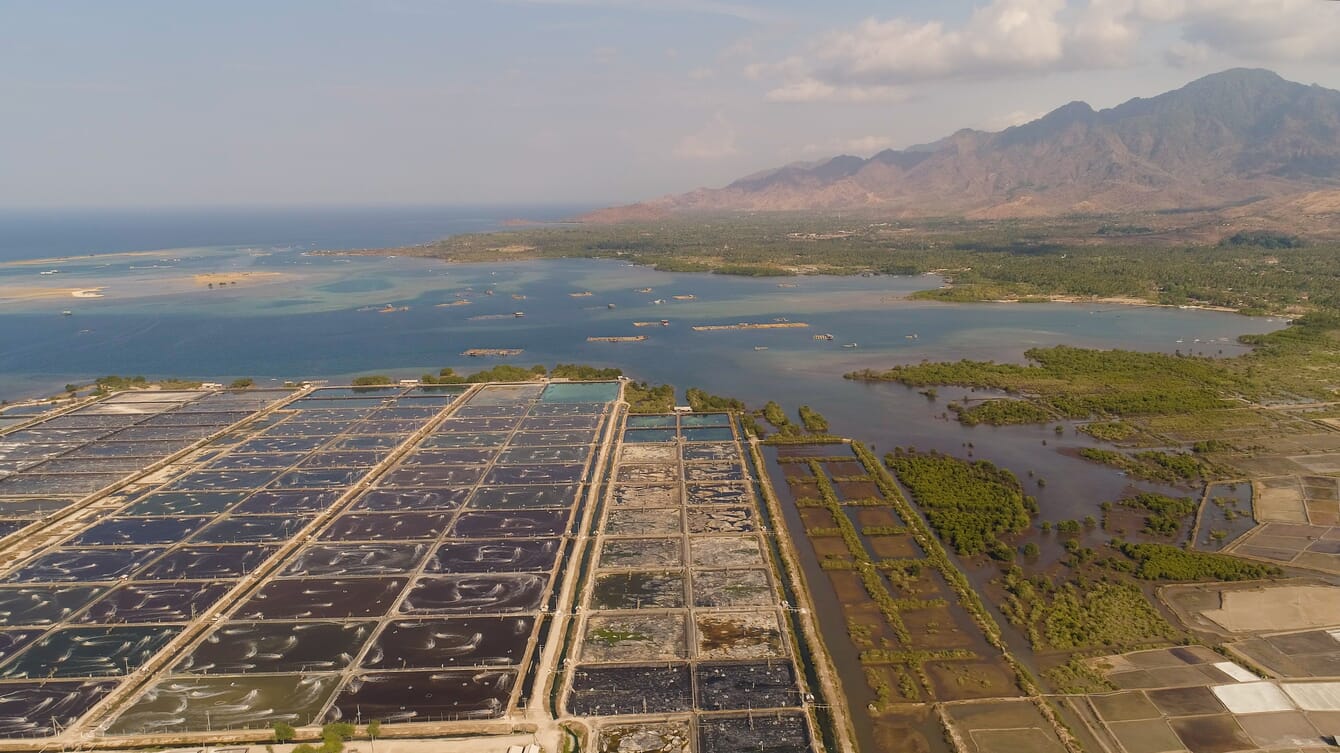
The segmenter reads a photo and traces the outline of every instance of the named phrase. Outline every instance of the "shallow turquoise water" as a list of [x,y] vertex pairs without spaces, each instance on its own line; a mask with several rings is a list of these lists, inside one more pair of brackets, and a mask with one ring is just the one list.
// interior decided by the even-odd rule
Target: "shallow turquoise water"
[[618,397],[619,387],[617,383],[605,382],[586,384],[570,384],[556,383],[548,385],[540,397],[540,402],[551,403],[600,403],[613,401]]
[[[1116,474],[1053,451],[1093,444],[1069,429],[1058,437],[1051,427],[965,428],[948,419],[944,403],[979,396],[949,387],[935,402],[899,385],[850,382],[840,377],[846,371],[933,359],[1019,360],[1026,348],[1057,344],[1230,355],[1241,352],[1236,335],[1277,329],[1283,322],[1198,310],[1082,304],[940,304],[905,300],[906,293],[940,284],[936,277],[831,277],[768,279],[665,273],[612,261],[573,260],[462,266],[408,258],[308,256],[294,251],[206,248],[142,256],[93,257],[61,263],[59,275],[40,277],[41,264],[0,264],[0,285],[38,284],[103,289],[104,298],[49,298],[0,302],[0,397],[12,400],[111,373],[227,380],[241,376],[270,380],[347,377],[363,372],[410,378],[448,365],[466,373],[503,362],[525,365],[565,362],[619,367],[635,379],[703,389],[758,404],[770,398],[791,409],[805,403],[826,415],[834,432],[862,438],[884,451],[898,445],[966,454],[992,459],[1021,474],[1032,469],[1048,483],[1037,495],[1062,511],[1079,511],[1120,493],[1128,481]],[[191,283],[191,275],[218,272],[283,274],[211,290]],[[694,331],[693,325],[805,322],[806,328]],[[464,357],[468,348],[517,348],[525,352],[508,360]],[[592,337],[646,336],[641,342],[587,342]]]

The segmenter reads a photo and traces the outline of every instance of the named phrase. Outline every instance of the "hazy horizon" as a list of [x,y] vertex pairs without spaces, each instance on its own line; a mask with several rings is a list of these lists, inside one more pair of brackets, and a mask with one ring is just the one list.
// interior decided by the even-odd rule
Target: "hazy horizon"
[[0,4],[0,113],[6,117],[0,154],[8,178],[0,188],[0,207],[33,209],[316,208],[395,206],[603,205],[630,202],[726,182],[758,170],[845,153],[860,155],[932,141],[965,127],[995,130],[1030,120],[1075,99],[1102,108],[1172,89],[1209,73],[1240,66],[1269,68],[1290,79],[1340,89],[1340,3],[1201,0],[953,0],[930,7],[907,1],[850,0],[818,6],[798,0],[478,0],[359,0],[264,3],[250,0],[218,6],[139,0],[116,4],[60,0]]

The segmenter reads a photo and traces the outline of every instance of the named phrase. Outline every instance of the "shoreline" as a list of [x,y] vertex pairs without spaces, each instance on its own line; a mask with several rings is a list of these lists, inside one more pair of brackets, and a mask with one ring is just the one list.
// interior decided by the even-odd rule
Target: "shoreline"
[[[909,292],[902,300],[920,300],[933,302],[970,304],[977,303],[1019,304],[1028,303],[1060,303],[1121,305],[1206,311],[1235,314],[1256,318],[1284,317],[1292,318],[1302,314],[1298,312],[1268,311],[1264,313],[1244,313],[1243,309],[1205,304],[1169,304],[1132,296],[1088,296],[1060,293],[1027,295],[1011,298],[960,300],[939,300],[930,295],[939,290],[951,289],[955,287],[951,282],[938,287]],[[635,258],[620,259],[595,256],[568,256],[518,255],[510,258],[476,259],[460,259],[422,254],[403,254],[412,247],[391,249],[315,250],[309,253],[326,256],[380,256],[388,258],[402,256],[439,261],[450,265],[473,264],[500,264],[519,261],[573,260],[616,261],[658,271],[674,272],[679,270],[661,270],[654,261]],[[776,268],[791,277],[843,277],[874,274],[880,276],[905,277],[919,277],[938,274],[934,272],[902,275],[871,272],[853,269],[822,269],[812,266],[799,267],[789,266]],[[752,278],[758,275],[734,272],[729,265],[714,265],[709,262],[703,268],[684,272],[690,274],[708,274]],[[587,292],[569,293],[571,297],[587,297]],[[527,250],[537,250],[532,246]]]

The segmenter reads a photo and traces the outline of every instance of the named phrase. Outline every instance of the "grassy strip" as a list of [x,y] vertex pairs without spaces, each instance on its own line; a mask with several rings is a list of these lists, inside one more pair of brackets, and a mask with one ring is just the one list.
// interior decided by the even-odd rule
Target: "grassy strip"
[[977,658],[976,654],[966,649],[951,649],[930,651],[920,650],[913,650],[905,651],[882,649],[872,649],[861,652],[860,661],[865,664],[888,664],[911,665],[915,666],[929,661],[946,660],[961,660]]
[[775,434],[762,441],[766,445],[805,445],[809,444],[822,445],[842,444],[846,442],[845,438],[833,435],[821,434],[794,434],[790,435],[780,434]]
[[815,476],[821,496],[837,524],[845,544],[855,561],[854,569],[859,575],[867,594],[880,610],[892,631],[903,642],[910,642],[911,636],[901,616],[897,601],[889,592],[880,573],[866,549],[853,524],[842,509],[832,485],[817,462],[811,462],[811,469]]

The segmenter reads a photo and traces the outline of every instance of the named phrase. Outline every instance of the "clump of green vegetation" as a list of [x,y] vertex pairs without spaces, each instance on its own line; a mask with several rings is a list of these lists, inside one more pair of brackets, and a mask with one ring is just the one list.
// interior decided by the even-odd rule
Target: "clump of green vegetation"
[[1134,574],[1141,579],[1184,581],[1211,580],[1224,581],[1251,580],[1279,576],[1282,571],[1277,567],[1251,562],[1223,554],[1191,551],[1167,544],[1149,543],[1132,543],[1113,541],[1113,547],[1133,561]]
[[646,382],[630,382],[625,385],[624,392],[624,399],[628,402],[630,413],[667,413],[673,409],[675,392],[672,385],[650,385]]
[[466,381],[473,383],[500,382],[522,382],[545,376],[546,370],[544,366],[538,364],[528,368],[520,367],[507,364],[501,364],[490,369],[477,372],[469,376]]
[[603,381],[616,379],[624,374],[620,368],[602,368],[581,364],[560,364],[555,365],[548,374],[554,379],[566,379],[580,381]]
[[757,417],[751,414],[744,414],[741,418],[741,423],[744,431],[747,436],[755,437],[760,439],[766,436],[767,430],[757,421]]
[[1101,693],[1118,689],[1110,681],[1081,658],[1073,657],[1066,663],[1046,670],[1042,673],[1058,692],[1072,694]]
[[956,403],[949,406],[955,412],[958,420],[965,425],[973,426],[978,424],[999,425],[1046,423],[1054,418],[1046,409],[1032,402],[1023,400],[998,399],[985,401],[974,406],[965,408]]
[[123,377],[118,375],[110,375],[96,378],[95,386],[99,392],[115,391],[148,387],[148,382],[144,376]]
[[962,360],[957,362],[900,365],[884,371],[865,370],[846,374],[847,378],[871,381],[896,381],[914,387],[950,385],[996,389],[1031,395],[1039,405],[1065,417],[1081,419],[1096,415],[1135,416],[1207,410],[1230,406],[1221,393],[1240,385],[1213,359],[1119,350],[1095,350],[1063,346],[1026,350],[1027,365]]
[[296,736],[296,731],[293,726],[285,722],[277,721],[272,724],[272,733],[276,742],[283,743],[291,742]]
[[[501,364],[494,367],[476,372],[467,376],[456,373],[454,369],[449,367],[441,369],[437,375],[425,374],[419,380],[422,384],[439,385],[466,384],[493,382],[524,382],[545,376],[548,370],[542,365],[535,365],[528,368],[505,364]],[[567,369],[566,374],[574,374],[579,369],[593,369],[593,367],[583,367],[559,364]],[[601,379],[605,377],[591,376],[590,379]],[[562,378],[578,378],[571,376],[566,376]],[[616,374],[612,378],[620,375]]]
[[383,375],[364,375],[352,379],[350,383],[354,386],[383,386],[392,384],[393,380],[389,376]]
[[1149,513],[1145,518],[1144,531],[1152,535],[1172,537],[1178,534],[1189,517],[1196,512],[1198,505],[1193,499],[1182,497],[1175,498],[1155,493],[1140,493],[1133,497],[1120,501],[1120,505],[1133,509],[1143,510]]
[[1010,569],[1002,581],[1009,596],[1001,609],[1013,623],[1024,629],[1035,649],[1073,650],[1089,648],[1134,646],[1152,642],[1177,640],[1179,635],[1148,602],[1139,588],[1131,583],[1101,582],[1065,582],[1058,585],[1042,574],[1028,579],[1018,567]]
[[938,454],[917,454],[900,449],[885,457],[885,462],[909,489],[937,534],[961,555],[973,555],[991,551],[1001,536],[1025,530],[1029,524],[1029,506],[1021,485],[1013,474],[986,461],[969,462]]
[[1096,448],[1081,448],[1078,454],[1085,459],[1117,468],[1136,478],[1173,484],[1209,478],[1214,475],[1213,469],[1192,454],[1155,451],[1143,451],[1130,454]]
[[782,435],[795,435],[800,433],[799,427],[792,423],[786,413],[776,401],[768,401],[762,411],[762,417]]
[[[768,401],[761,411],[756,412],[755,417],[761,416],[767,423],[776,429],[776,433],[766,440],[766,444],[836,444],[845,441],[841,438],[826,433],[828,424],[822,415],[803,405],[799,412],[804,426],[791,421],[783,407],[774,401]],[[755,421],[752,430],[756,436],[763,436],[763,427]],[[746,431],[751,431],[748,420],[746,422]]]
[[710,394],[699,388],[689,388],[686,392],[686,399],[690,407],[696,412],[721,412],[744,413],[747,409],[744,403],[738,399],[718,396]]
[[441,369],[437,375],[429,374],[422,375],[419,380],[423,384],[434,385],[467,384],[467,378],[465,375],[457,374],[453,368],[447,367]]
[[1291,249],[1300,248],[1306,245],[1298,236],[1267,230],[1257,230],[1255,231],[1242,231],[1225,238],[1220,242],[1220,246],[1231,247],[1247,246],[1265,249]]
[[1220,452],[1231,452],[1236,449],[1232,444],[1226,441],[1217,439],[1209,439],[1197,441],[1192,445],[1193,452],[1200,454],[1204,454]]
[[235,379],[229,385],[230,389],[246,389],[254,386],[254,380],[248,377]]
[[1079,430],[1097,439],[1112,442],[1120,442],[1128,439],[1136,433],[1137,429],[1130,424],[1122,421],[1113,421],[1109,422],[1092,422],[1080,426]]
[[812,409],[807,405],[801,405],[798,410],[799,416],[804,427],[807,432],[823,434],[829,431],[829,424],[822,414]]

